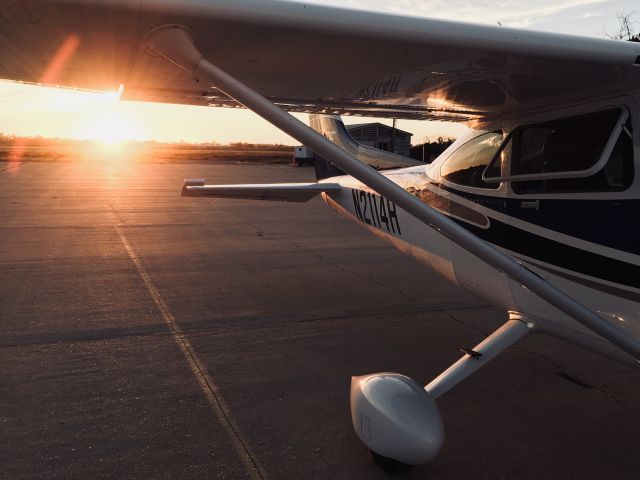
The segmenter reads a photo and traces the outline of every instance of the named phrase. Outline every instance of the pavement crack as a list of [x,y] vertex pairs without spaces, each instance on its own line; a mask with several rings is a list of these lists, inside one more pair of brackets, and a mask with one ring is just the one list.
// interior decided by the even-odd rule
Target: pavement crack
[[22,162],[15,162],[9,161],[7,166],[3,168],[0,168],[0,173],[3,172],[21,167],[24,163]]
[[[490,332],[487,332],[474,324],[467,322],[464,321],[453,315],[449,317],[455,322],[476,332],[480,334],[484,337],[490,336]],[[489,307],[488,305],[485,307]]]
[[257,236],[266,240],[265,235],[263,228],[261,228],[248,221],[244,221],[251,229],[255,231],[256,236]]
[[594,386],[571,374],[563,370],[556,373],[562,378],[580,387],[589,390],[593,390],[598,388]]
[[[134,338],[172,337],[172,332],[166,330],[166,323],[147,325],[132,329],[116,329],[62,332],[57,333],[49,332],[37,334],[6,336],[0,339],[0,350],[27,347],[42,347],[83,343],[100,342]],[[325,315],[317,317],[296,317],[277,321],[271,317],[261,317],[266,319],[264,323],[252,323],[238,325],[235,319],[225,319],[230,323],[221,327],[219,318],[204,319],[194,322],[189,322],[187,326],[181,326],[182,333],[186,335],[222,335],[239,332],[254,331],[258,328],[263,329],[288,329],[295,325],[317,323],[354,320],[364,318],[388,318],[388,313],[379,313],[373,314],[361,311],[357,311],[340,315]],[[419,311],[393,312],[396,318],[410,317],[422,313],[426,313],[473,309],[478,307],[430,308],[425,311]]]
[[514,347],[513,350],[529,355],[539,357],[556,369],[557,369],[556,374],[561,378],[568,382],[587,390],[592,390],[604,395],[627,410],[640,415],[640,409],[633,406],[621,399],[612,392],[603,387],[592,384],[584,380],[573,374],[567,372],[565,368],[553,359],[544,354],[520,348]]

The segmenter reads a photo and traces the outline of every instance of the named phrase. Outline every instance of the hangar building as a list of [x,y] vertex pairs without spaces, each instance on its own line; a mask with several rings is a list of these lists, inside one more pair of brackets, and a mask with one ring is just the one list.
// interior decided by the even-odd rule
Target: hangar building
[[356,141],[362,144],[401,155],[406,156],[410,156],[411,138],[413,134],[396,128],[395,131],[392,127],[379,123],[366,123],[360,124],[346,125],[347,130]]

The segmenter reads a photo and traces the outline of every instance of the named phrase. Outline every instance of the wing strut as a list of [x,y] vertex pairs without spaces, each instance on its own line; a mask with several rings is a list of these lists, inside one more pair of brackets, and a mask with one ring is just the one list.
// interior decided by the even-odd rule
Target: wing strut
[[603,337],[640,362],[640,344],[625,332],[607,321],[507,255],[477,237],[447,217],[425,204],[385,177],[324,137],[246,85],[217,67],[202,56],[196,47],[189,29],[176,25],[165,25],[152,30],[146,37],[147,48],[200,79],[210,82],[223,92],[294,138],[377,192],[386,197],[415,217],[444,235],[452,241],[519,283],[523,286],[586,327]]

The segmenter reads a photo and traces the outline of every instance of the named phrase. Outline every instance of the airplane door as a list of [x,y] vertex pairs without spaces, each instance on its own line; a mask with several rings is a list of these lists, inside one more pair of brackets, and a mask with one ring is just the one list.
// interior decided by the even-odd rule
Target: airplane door
[[[590,307],[593,300],[582,282],[569,280],[586,276],[611,282],[610,262],[595,262],[611,249],[632,254],[638,250],[636,228],[627,221],[632,218],[635,200],[629,195],[634,181],[634,120],[632,103],[617,105],[608,104],[600,109],[593,109],[531,123],[515,129],[511,134],[504,151],[508,152],[510,170],[504,180],[508,180],[507,216],[510,220],[509,233],[505,247],[539,274]],[[558,313],[525,289],[512,281],[512,289],[519,308],[532,314],[557,317]]]

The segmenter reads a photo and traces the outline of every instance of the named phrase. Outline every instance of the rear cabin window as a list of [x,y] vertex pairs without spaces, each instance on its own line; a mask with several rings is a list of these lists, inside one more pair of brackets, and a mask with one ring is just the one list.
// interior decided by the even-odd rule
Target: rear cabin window
[[[499,188],[500,183],[494,182],[492,183],[486,182],[482,179],[483,173],[496,154],[503,140],[503,136],[501,132],[491,132],[477,137],[464,144],[454,152],[450,156],[441,167],[441,176],[448,181],[455,184],[476,188],[493,189]],[[489,168],[488,176],[500,176],[500,167],[499,166]]]
[[[544,173],[577,172],[586,170],[594,166],[601,157],[619,119],[621,114],[620,108],[606,111],[523,127],[515,131],[504,151],[511,159],[511,175],[527,175]],[[629,187],[633,180],[633,144],[631,132],[631,124],[630,119],[620,134],[604,168],[589,177],[582,177],[559,179],[512,181],[512,187],[515,193],[549,193],[603,191],[621,191]]]

